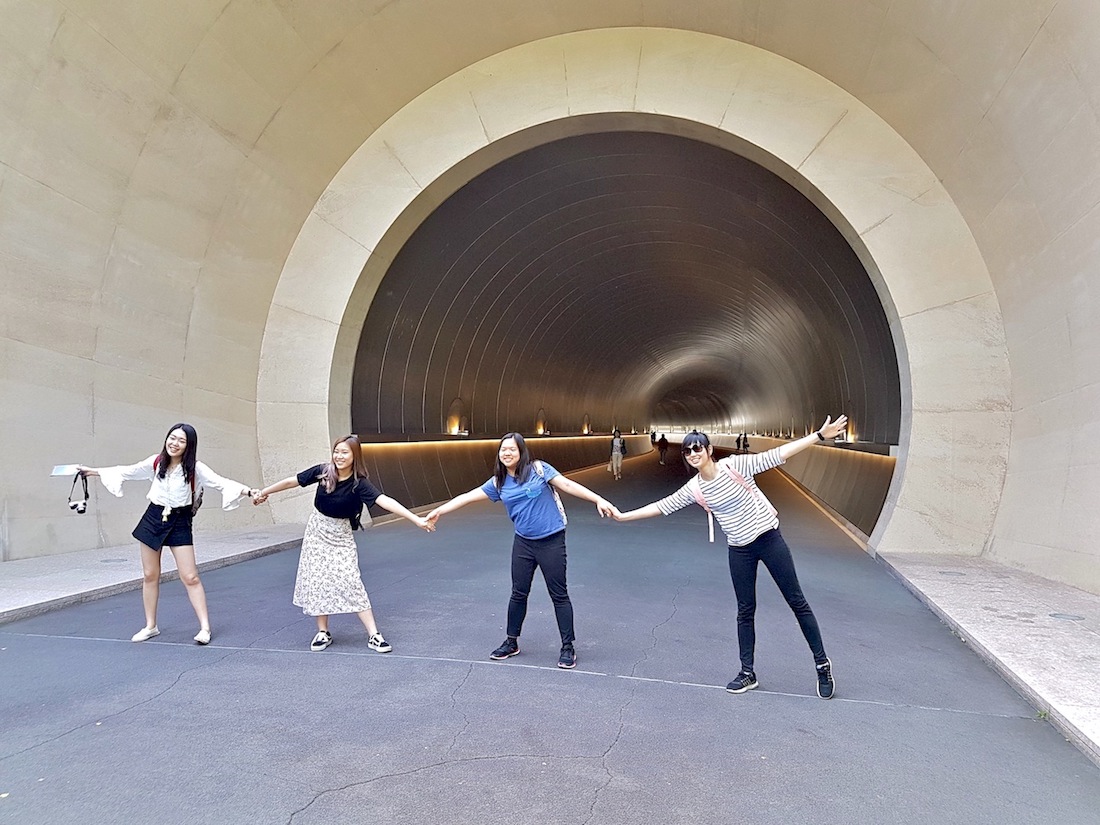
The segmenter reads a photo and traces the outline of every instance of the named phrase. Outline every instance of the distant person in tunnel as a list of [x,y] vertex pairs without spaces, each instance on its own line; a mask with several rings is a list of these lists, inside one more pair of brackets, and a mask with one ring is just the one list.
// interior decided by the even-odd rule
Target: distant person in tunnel
[[310,644],[310,651],[322,651],[334,643],[329,627],[329,615],[355,613],[367,631],[369,649],[384,653],[392,651],[392,647],[379,631],[361,575],[353,530],[360,529],[362,508],[375,505],[404,518],[431,533],[435,526],[426,519],[413,513],[393,498],[385,495],[371,484],[358,436],[348,435],[334,442],[330,461],[309,468],[260,490],[254,499],[254,504],[264,504],[270,495],[285,490],[317,484],[314,506],[305,530],[294,589],[293,603],[316,620],[317,632]]
[[[730,693],[742,693],[759,686],[754,670],[756,585],[758,565],[763,562],[797,619],[814,658],[817,675],[817,694],[824,699],[831,699],[836,689],[830,661],[825,652],[818,623],[801,590],[790,551],[780,532],[777,512],[756,484],[754,476],[781,465],[789,458],[813,445],[836,437],[845,427],[847,420],[842,414],[834,423],[829,417],[817,432],[757,455],[733,455],[715,462],[709,438],[703,433],[688,434],[682,442],[681,451],[688,466],[699,473],[673,494],[643,507],[614,515],[618,520],[629,521],[669,514],[696,503],[708,511],[708,519],[716,517],[727,538],[729,567],[738,607],[737,630],[740,655],[740,672],[726,687]],[[713,524],[711,520],[711,538],[713,542]]]
[[665,465],[667,452],[669,443],[666,436],[663,432],[658,439],[657,444],[659,455],[659,462],[661,465]]
[[627,452],[626,443],[619,430],[615,429],[611,440],[610,451],[610,462],[613,475],[616,480],[621,480],[621,476],[623,459]]
[[541,569],[553,605],[562,643],[558,663],[559,667],[569,669],[576,666],[574,618],[566,580],[566,515],[557,490],[594,503],[601,516],[611,516],[614,510],[610,503],[584,486],[565,477],[549,464],[531,458],[523,436],[513,432],[503,436],[499,444],[493,477],[479,487],[458,496],[430,512],[427,517],[434,525],[440,516],[475,502],[485,500],[502,502],[515,527],[511,561],[512,589],[507,612],[506,640],[489,655],[494,660],[507,659],[520,653],[518,641],[526,614],[528,599],[536,568]]

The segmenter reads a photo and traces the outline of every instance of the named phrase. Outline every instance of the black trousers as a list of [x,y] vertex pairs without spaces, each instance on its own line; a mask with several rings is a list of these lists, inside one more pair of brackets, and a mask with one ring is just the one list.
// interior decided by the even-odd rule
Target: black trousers
[[574,643],[573,609],[568,594],[566,579],[566,558],[565,529],[542,539],[527,539],[515,534],[511,562],[512,589],[507,612],[507,635],[513,637],[520,636],[527,609],[527,604],[536,567],[541,569],[554,609],[563,645]]
[[789,548],[777,528],[766,532],[749,544],[742,547],[729,546],[729,567],[738,605],[737,631],[742,669],[750,671],[754,669],[756,586],[758,563],[763,562],[795,616],[817,664],[824,663],[827,659],[817,621],[801,590]]

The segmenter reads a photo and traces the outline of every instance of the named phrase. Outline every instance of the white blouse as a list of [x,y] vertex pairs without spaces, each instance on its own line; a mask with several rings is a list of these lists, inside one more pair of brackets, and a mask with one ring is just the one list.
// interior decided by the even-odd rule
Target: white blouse
[[[155,455],[139,463],[127,466],[118,466],[99,469],[99,476],[105,488],[116,497],[123,496],[122,483],[129,480],[151,480],[152,484],[147,495],[149,501],[166,509],[183,507],[192,503],[192,489],[184,474],[182,466],[178,465],[166,473],[162,479],[154,471]],[[196,462],[195,485],[196,493],[205,487],[211,487],[222,492],[222,509],[227,511],[238,508],[241,498],[247,496],[250,488],[238,482],[219,476],[202,462]]]

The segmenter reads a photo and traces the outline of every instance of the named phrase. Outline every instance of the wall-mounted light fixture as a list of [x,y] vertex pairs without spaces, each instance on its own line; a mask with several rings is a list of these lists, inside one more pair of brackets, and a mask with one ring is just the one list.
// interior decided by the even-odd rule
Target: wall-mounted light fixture
[[444,432],[449,435],[453,436],[463,434],[468,435],[469,429],[468,420],[465,414],[465,406],[462,398],[455,398],[451,403],[447,414],[447,418],[444,425]]

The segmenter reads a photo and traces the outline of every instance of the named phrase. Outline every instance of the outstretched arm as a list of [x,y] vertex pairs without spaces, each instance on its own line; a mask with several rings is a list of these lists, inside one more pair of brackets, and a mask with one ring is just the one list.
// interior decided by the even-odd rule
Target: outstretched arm
[[123,482],[131,480],[151,480],[154,476],[154,468],[156,456],[154,454],[138,464],[96,468],[78,465],[78,471],[84,476],[99,477],[104,487],[114,496],[121,497],[123,493],[122,488]]
[[386,495],[382,495],[377,498],[376,505],[394,514],[399,515],[413,523],[428,532],[435,531],[435,526],[434,522],[427,518],[416,515],[395,499]]
[[784,461],[813,445],[825,440],[836,438],[845,428],[848,420],[845,415],[840,415],[834,422],[827,416],[825,422],[818,431],[795,441],[783,445],[779,448],[780,454]]
[[562,475],[557,475],[548,482],[560,491],[581,499],[589,501],[595,504],[601,517],[612,516],[616,511],[613,505],[605,499],[582,485]]
[[440,516],[458,509],[462,507],[480,500],[488,500],[486,493],[479,487],[451,499],[451,500],[429,512],[426,519],[434,524]]
[[616,511],[613,516],[619,521],[631,521],[654,517],[662,515],[662,513],[655,502],[642,507],[623,513]]

